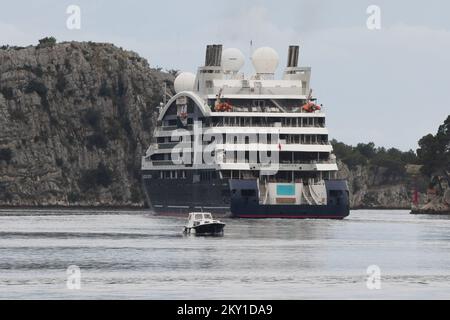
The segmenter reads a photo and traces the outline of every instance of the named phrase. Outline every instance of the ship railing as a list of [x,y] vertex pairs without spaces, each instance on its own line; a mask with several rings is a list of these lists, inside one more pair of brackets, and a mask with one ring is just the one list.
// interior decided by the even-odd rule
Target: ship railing
[[192,144],[190,143],[176,142],[173,142],[169,143],[160,143],[158,146],[159,149],[172,149],[176,147],[185,148],[191,148],[192,146]]
[[[293,165],[291,166],[300,165],[306,165],[325,164],[336,164],[336,161],[330,160],[324,160],[316,161],[318,160],[308,161],[304,161],[296,160],[294,161],[281,161],[280,160],[279,165]],[[261,163],[250,162],[248,159],[246,159],[242,161],[238,161],[235,159],[227,159],[226,156],[221,162],[220,160],[219,164],[249,164],[253,166],[261,166]]]
[[216,112],[238,112],[243,113],[241,112],[250,113],[277,113],[281,114],[286,113],[293,113],[312,114],[317,113],[319,114],[324,113],[324,110],[317,110],[313,112],[308,112],[302,109],[301,107],[287,108],[286,107],[284,111],[277,109],[279,108],[271,108],[265,107],[267,108],[255,107],[237,106],[233,106],[233,108],[229,111],[213,111]]
[[286,127],[291,128],[325,128],[325,124],[311,125],[301,125],[285,124],[265,123],[256,124],[252,123],[253,124],[247,123],[243,124],[235,123],[228,124],[220,122],[214,125],[216,127],[256,127],[254,128],[262,127],[271,127],[282,128]]
[[173,131],[179,129],[191,130],[193,129],[193,125],[188,125],[184,127],[179,127],[175,125],[176,126],[162,126],[158,128],[159,130],[166,131]]
[[175,165],[172,160],[153,160],[152,163],[153,166],[168,166]]
[[334,161],[322,160],[316,161],[318,160],[307,161],[295,160],[293,161],[280,161],[280,164],[294,164],[292,165],[299,164],[333,164],[337,163]]

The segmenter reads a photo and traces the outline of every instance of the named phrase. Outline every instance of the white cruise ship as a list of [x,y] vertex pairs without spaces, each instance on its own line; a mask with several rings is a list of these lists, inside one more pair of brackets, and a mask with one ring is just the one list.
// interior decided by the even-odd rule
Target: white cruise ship
[[205,66],[199,68],[196,75],[189,73],[180,73],[174,83],[176,93],[166,104],[161,104],[153,141],[142,160],[143,185],[149,206],[155,212],[161,214],[176,214],[203,210],[218,213],[230,213],[233,217],[248,218],[310,218],[341,219],[349,215],[349,195],[346,181],[336,179],[337,165],[329,139],[324,109],[313,96],[310,86],[311,68],[298,66],[299,46],[289,46],[287,64],[281,79],[275,79],[280,57],[275,50],[265,47],[255,50],[251,58],[255,73],[247,78],[241,72],[246,59],[240,50],[232,48],[223,50],[221,45],[208,45],[206,52]]

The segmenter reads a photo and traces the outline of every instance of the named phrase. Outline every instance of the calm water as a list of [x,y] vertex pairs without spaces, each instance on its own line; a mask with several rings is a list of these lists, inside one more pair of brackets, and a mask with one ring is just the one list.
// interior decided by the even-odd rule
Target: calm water
[[[144,212],[32,210],[0,210],[0,298],[37,299],[97,299],[101,298],[138,299],[256,299],[405,298],[434,299],[450,298],[450,217],[412,216],[406,211],[354,211],[345,221],[285,220],[226,220],[225,237],[217,238],[185,237],[181,232],[185,219],[153,217]],[[68,290],[66,284],[66,268],[74,264],[81,268],[81,290]],[[369,290],[366,285],[367,269],[371,265],[378,265],[381,270],[381,290]]]

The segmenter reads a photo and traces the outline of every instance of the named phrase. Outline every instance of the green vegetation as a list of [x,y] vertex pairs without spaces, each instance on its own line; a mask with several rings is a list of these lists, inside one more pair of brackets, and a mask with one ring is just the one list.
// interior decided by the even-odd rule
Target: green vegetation
[[43,77],[44,73],[44,71],[41,65],[39,64],[35,67],[29,64],[25,64],[22,69],[24,70],[32,73],[36,76],[40,78]]
[[69,203],[73,203],[78,202],[81,198],[79,194],[79,193],[74,192],[70,192],[68,195],[68,201]]
[[142,199],[142,195],[140,191],[141,189],[135,186],[132,186],[131,191],[131,195],[130,200],[134,203],[139,203]]
[[0,149],[0,161],[5,161],[9,164],[12,158],[12,154],[13,156],[11,149],[7,148],[2,148],[4,149]]
[[108,85],[106,81],[104,81],[101,86],[99,90],[99,96],[104,97],[113,97],[113,93],[114,95],[112,88],[109,86]]
[[67,85],[67,81],[63,73],[61,72],[59,72],[57,76],[57,78],[56,89],[61,93],[63,93]]
[[79,185],[81,189],[85,191],[101,186],[106,188],[112,184],[113,172],[102,163],[99,163],[97,169],[87,170],[83,173],[79,181]]
[[166,72],[175,77],[179,74],[180,70],[174,69],[166,69]]
[[14,92],[12,88],[10,87],[3,87],[1,88],[0,89],[0,93],[6,98],[4,99],[10,100],[14,98]]
[[418,160],[414,151],[412,150],[404,152],[394,148],[387,149],[383,147],[376,147],[373,142],[367,143],[359,143],[356,147],[344,144],[344,143],[333,140],[331,142],[334,148],[334,152],[339,159],[351,168],[353,168],[359,165],[371,165],[385,167],[394,172],[397,172],[401,174],[405,173],[405,165],[410,164],[417,164]]
[[56,165],[61,168],[63,167],[64,163],[63,159],[61,158],[56,158]]
[[87,142],[86,147],[87,145],[88,150],[92,151],[94,148],[94,147],[100,149],[104,149],[107,147],[108,143],[108,141],[105,135],[101,132],[99,133],[94,133],[94,134],[87,137]]
[[85,113],[82,118],[82,122],[90,125],[90,126],[96,130],[100,129],[101,113],[101,112],[92,108],[89,108]]
[[445,170],[450,172],[450,114],[441,126],[440,126],[436,135],[429,134],[423,137],[419,142],[419,148],[417,151],[418,157],[422,165],[422,173],[430,176],[435,174],[440,175]]
[[25,114],[21,108],[19,107],[14,109],[12,108],[8,108],[8,111],[10,115],[11,120],[16,121],[26,121],[27,118]]
[[48,89],[45,84],[39,81],[33,79],[33,80],[30,81],[25,89],[25,93],[29,94],[30,93],[36,92],[41,98],[45,97],[47,95]]
[[52,37],[46,37],[44,38],[39,40],[39,45],[36,47],[39,48],[53,47],[57,42],[56,38]]

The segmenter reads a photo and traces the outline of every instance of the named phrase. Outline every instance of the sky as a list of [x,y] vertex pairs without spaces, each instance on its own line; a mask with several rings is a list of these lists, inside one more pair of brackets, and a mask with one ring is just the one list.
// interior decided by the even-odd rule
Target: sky
[[[435,133],[450,112],[450,2],[433,0],[422,1],[348,0],[339,1],[297,0],[261,1],[241,0],[142,1],[70,0],[9,1],[0,0],[0,44],[23,45],[37,44],[39,39],[52,35],[59,41],[93,41],[113,43],[125,49],[135,51],[148,60],[151,66],[195,72],[204,62],[206,44],[220,43],[227,47],[237,47],[248,57],[244,70],[249,76],[253,71],[250,60],[250,40],[255,48],[262,46],[272,46],[280,55],[279,75],[286,64],[288,45],[300,44],[300,65],[312,67],[312,86],[315,94],[325,109],[330,136],[348,144],[375,142],[377,146],[394,147],[404,150],[417,149],[417,140],[429,133]],[[81,28],[73,30],[67,28],[66,22],[69,16],[66,11],[69,5],[77,5],[81,10]],[[380,8],[380,29],[368,29],[367,22],[371,15],[366,12],[371,4]]]

